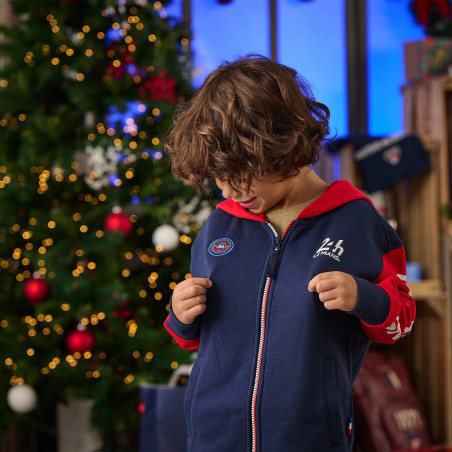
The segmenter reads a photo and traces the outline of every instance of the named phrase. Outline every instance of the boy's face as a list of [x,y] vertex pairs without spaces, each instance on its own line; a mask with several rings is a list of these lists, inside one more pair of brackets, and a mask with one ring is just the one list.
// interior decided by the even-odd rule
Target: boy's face
[[298,204],[292,202],[293,197],[294,179],[296,178],[291,178],[281,181],[279,177],[273,174],[266,174],[258,179],[253,179],[249,192],[245,188],[236,190],[230,186],[227,182],[223,182],[217,178],[215,183],[220,189],[224,198],[233,200],[249,211],[255,214],[261,214],[266,212],[271,209],[275,209],[289,207]]

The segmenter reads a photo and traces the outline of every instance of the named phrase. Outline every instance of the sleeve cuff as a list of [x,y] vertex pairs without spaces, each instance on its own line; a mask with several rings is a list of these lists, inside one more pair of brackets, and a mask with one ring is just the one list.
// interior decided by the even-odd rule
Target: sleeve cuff
[[354,315],[368,325],[382,325],[386,320],[390,311],[390,300],[389,296],[384,289],[364,279],[352,275],[356,280],[358,287],[358,302],[356,307],[349,313]]
[[169,315],[165,323],[174,333],[181,338],[187,340],[196,340],[199,336],[200,320],[198,316],[193,323],[189,324],[185,324],[178,319],[177,318],[172,310],[172,305],[170,300],[170,306]]

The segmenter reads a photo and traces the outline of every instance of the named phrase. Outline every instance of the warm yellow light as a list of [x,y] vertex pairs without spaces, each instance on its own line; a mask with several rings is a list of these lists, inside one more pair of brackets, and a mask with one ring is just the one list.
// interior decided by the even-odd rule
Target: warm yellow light
[[132,374],[129,374],[128,376],[124,378],[124,382],[127,384],[129,384],[133,382],[135,378]]
[[58,65],[60,61],[59,59],[55,57],[55,59],[54,57],[51,61],[52,65]]
[[102,32],[98,32],[97,34],[97,38],[100,40],[105,38],[105,34]]
[[91,57],[93,55],[93,51],[91,49],[87,49],[85,52],[85,54],[87,57]]
[[31,348],[30,347],[27,351],[27,355],[29,356],[33,356],[35,353],[35,351]]
[[69,47],[66,51],[67,56],[72,56],[74,54],[74,50],[70,48]]
[[150,42],[155,42],[157,38],[155,34],[150,34],[148,38]]
[[85,79],[85,75],[83,73],[79,73],[76,75],[76,79],[79,81],[83,81]]
[[61,306],[61,310],[65,311],[69,311],[71,308],[71,306],[67,303],[63,303]]

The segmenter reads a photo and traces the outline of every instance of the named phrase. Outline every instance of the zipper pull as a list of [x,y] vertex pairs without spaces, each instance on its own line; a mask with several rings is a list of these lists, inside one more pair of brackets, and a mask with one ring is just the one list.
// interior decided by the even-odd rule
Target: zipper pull
[[270,279],[275,279],[277,275],[279,260],[279,255],[281,242],[282,238],[279,236],[275,236],[274,248],[273,249],[270,257],[268,266],[267,271],[267,277],[272,278]]

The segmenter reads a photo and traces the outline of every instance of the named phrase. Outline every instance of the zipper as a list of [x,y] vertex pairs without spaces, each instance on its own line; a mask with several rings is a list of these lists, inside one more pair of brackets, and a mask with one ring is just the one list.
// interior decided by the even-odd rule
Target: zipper
[[274,227],[270,223],[266,222],[272,231],[275,239],[272,252],[267,269],[267,275],[262,299],[260,317],[260,329],[258,351],[255,372],[255,376],[251,402],[251,437],[252,452],[257,452],[257,400],[259,389],[259,384],[260,380],[266,330],[266,320],[268,297],[271,282],[276,276],[278,265],[279,255],[282,238],[278,234]]

